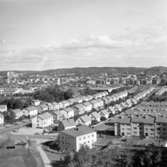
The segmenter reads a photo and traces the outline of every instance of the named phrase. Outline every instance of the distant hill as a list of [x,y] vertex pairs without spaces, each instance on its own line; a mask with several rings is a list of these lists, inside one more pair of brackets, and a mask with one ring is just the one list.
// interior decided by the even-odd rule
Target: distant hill
[[159,66],[155,66],[157,67],[152,67],[145,70],[146,73],[149,74],[160,74],[166,72],[167,72],[167,67]]
[[102,73],[109,73],[113,74],[122,73],[129,73],[133,74],[137,73],[142,72],[145,70],[146,70],[146,68],[130,67],[89,67],[85,68],[78,67],[74,68],[68,68],[64,69],[48,70],[43,72],[46,73],[54,72],[59,73],[75,73],[80,74],[84,73],[87,74]]
[[[93,74],[104,73],[108,73],[116,75],[121,73],[121,74],[125,73],[134,74],[143,72],[147,74],[160,74],[164,72],[167,72],[167,67],[160,66],[157,66],[148,68],[138,67],[81,67],[69,68],[55,69],[40,71],[20,71],[14,70],[14,72],[34,73],[39,74],[37,73],[46,74],[52,74],[50,73],[63,74],[71,73],[80,74]],[[1,73],[5,73],[8,71],[2,71],[4,72],[0,72]]]

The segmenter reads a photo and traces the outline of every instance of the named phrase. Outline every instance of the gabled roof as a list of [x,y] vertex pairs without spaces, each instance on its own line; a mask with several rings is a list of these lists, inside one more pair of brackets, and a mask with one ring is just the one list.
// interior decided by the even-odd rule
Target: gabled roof
[[119,123],[126,124],[130,124],[131,122],[131,121],[130,117],[126,116],[117,116],[113,118],[110,118],[109,122],[114,123]]
[[93,105],[89,102],[84,102],[83,105],[87,106],[91,106],[90,105],[92,106]]
[[71,127],[76,126],[75,121],[72,119],[67,119],[69,120],[64,120],[60,122],[62,123],[64,127]]
[[109,115],[108,111],[104,109],[105,110],[101,110],[100,113],[102,113],[104,115]]
[[139,123],[150,124],[154,124],[154,118],[150,116],[146,115],[147,116],[143,116],[139,115],[141,116],[133,115],[132,118],[132,122],[135,123]]
[[97,119],[99,119],[101,117],[99,113],[95,112],[91,113],[91,115]]
[[26,108],[26,109],[30,111],[39,109],[35,106],[30,106]]
[[49,110],[48,109],[48,105],[46,104],[42,104],[39,106],[43,109]]
[[89,122],[91,122],[91,118],[87,115],[83,115],[85,116],[82,116],[78,119],[81,119],[84,123]]
[[163,115],[163,116],[160,115],[156,117],[156,122],[159,123],[167,123],[167,116]]
[[70,107],[64,109],[67,113],[70,112],[74,112],[74,109]]
[[0,105],[0,109],[6,109],[7,107],[7,105]]
[[43,120],[45,119],[48,119],[54,116],[50,113],[48,112],[44,112],[46,113],[43,113],[39,115],[38,116],[38,120],[39,118]]

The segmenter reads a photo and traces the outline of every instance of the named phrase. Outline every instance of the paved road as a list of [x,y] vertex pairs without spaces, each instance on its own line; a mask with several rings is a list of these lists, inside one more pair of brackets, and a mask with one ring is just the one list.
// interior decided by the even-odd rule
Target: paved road
[[[2,128],[0,129],[0,134],[4,134],[4,133],[7,133],[12,131],[18,129],[27,125],[30,124],[30,120],[28,120],[26,119],[24,122],[23,121],[22,122],[18,122],[18,123],[16,122],[15,125],[12,124],[12,125],[9,126],[9,127],[6,126],[6,127],[5,126]],[[16,124],[17,123],[17,124]]]
[[38,140],[36,140],[37,145],[36,146],[37,149],[40,154],[41,157],[43,161],[45,167],[52,167],[51,162],[44,150],[43,151],[41,144],[40,146],[40,141]]

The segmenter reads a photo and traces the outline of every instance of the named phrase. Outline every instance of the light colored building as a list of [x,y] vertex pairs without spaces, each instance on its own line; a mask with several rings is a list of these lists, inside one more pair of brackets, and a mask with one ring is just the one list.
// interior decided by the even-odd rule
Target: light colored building
[[74,117],[74,112],[75,112],[73,108],[69,107],[64,109],[66,111],[67,115],[67,117],[68,119]]
[[131,132],[131,126],[130,119],[129,118],[125,118],[121,121],[120,126],[120,135],[123,136],[131,136],[132,135]]
[[86,102],[82,104],[86,106],[85,107],[86,112],[90,112],[91,111],[93,107],[91,103],[90,102]]
[[15,117],[16,120],[20,118],[24,115],[24,112],[22,110],[18,109],[15,109],[11,111],[14,113]]
[[127,116],[118,116],[110,118],[110,122],[114,124],[114,130],[115,136],[131,136],[131,118]]
[[93,109],[98,110],[100,106],[99,105],[98,101],[96,100],[91,100],[90,103],[92,104],[93,108]]
[[45,128],[50,126],[53,125],[54,121],[53,116],[51,113],[47,112],[43,113],[32,118],[31,117],[32,127],[37,128]]
[[158,138],[167,139],[167,115],[160,115],[156,117],[155,124],[156,122],[155,127],[155,136]]
[[43,113],[43,111],[47,111],[49,108],[47,104],[41,104],[40,106],[42,111]]
[[48,107],[48,110],[54,110],[54,105],[51,103],[47,103]]
[[41,100],[33,100],[32,103],[32,105],[37,106],[39,106],[41,102],[39,101]]
[[30,117],[34,117],[34,116],[38,115],[38,107],[32,106],[30,106],[25,109],[28,110],[29,114]]
[[79,125],[87,125],[87,126],[91,125],[91,117],[87,115],[85,115],[80,117],[76,120],[76,124]]
[[100,109],[104,108],[104,101],[101,99],[97,99],[97,102]]
[[79,115],[81,115],[85,113],[86,112],[85,107],[83,104],[77,104],[73,106],[78,110]]
[[97,140],[97,134],[93,129],[86,126],[78,126],[78,127],[71,129],[65,130],[61,132],[60,131],[59,139],[59,143],[62,151],[79,151],[82,146],[87,146],[91,149],[92,149],[94,145]]
[[58,128],[58,132],[59,131],[75,128],[76,126],[76,124],[74,120],[72,119],[66,119],[68,120],[63,120],[59,122]]
[[63,109],[62,109],[58,111],[57,114],[57,119],[61,121],[62,120],[69,118],[68,117],[67,111]]
[[6,112],[7,112],[7,105],[0,105],[0,111],[1,113]]
[[53,106],[53,110],[59,110],[59,103],[53,102],[52,104]]
[[92,112],[90,115],[92,121],[95,121],[100,122],[100,118],[101,118],[100,114],[96,112]]
[[0,125],[3,125],[4,123],[4,116],[1,112],[0,114]]
[[116,116],[115,118],[110,119],[111,122],[114,123],[115,131],[115,135],[122,136],[136,136],[145,137],[154,138],[155,136],[155,118],[151,116],[145,115],[124,115],[120,116]]
[[27,117],[29,116],[29,111],[25,108],[26,109],[22,109],[23,115]]
[[108,111],[104,109],[105,110],[101,110],[99,113],[102,119],[103,116],[106,120],[107,119],[109,118],[109,112]]
[[110,97],[106,96],[107,97],[103,97],[102,100],[103,100],[105,105],[109,105],[111,102],[111,101]]

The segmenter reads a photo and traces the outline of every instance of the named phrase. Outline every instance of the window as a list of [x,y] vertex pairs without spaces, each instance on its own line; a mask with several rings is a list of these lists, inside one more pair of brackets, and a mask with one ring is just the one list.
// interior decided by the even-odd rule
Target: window
[[145,133],[145,136],[148,136],[148,133]]

